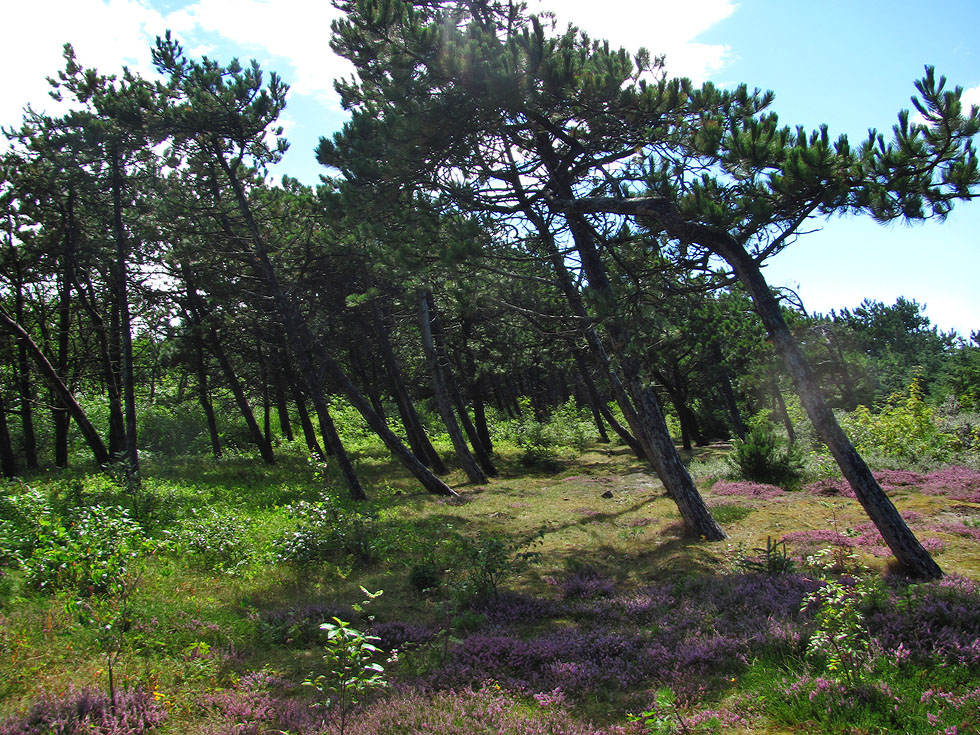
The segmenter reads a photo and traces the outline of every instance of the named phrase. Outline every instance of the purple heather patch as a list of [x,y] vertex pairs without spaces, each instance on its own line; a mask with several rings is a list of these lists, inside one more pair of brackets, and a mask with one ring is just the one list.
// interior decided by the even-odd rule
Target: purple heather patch
[[162,722],[167,714],[163,706],[158,703],[151,693],[144,690],[124,690],[116,692],[116,704],[114,712],[108,695],[101,690],[89,689],[70,689],[59,695],[45,695],[24,715],[10,717],[0,722],[0,735],[87,735],[91,734],[112,735],[141,735]]

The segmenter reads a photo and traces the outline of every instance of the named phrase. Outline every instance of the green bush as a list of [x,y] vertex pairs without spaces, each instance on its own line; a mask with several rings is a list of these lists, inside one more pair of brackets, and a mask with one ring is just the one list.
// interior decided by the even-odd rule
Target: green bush
[[341,499],[338,495],[329,495],[326,501],[313,503],[304,501],[288,506],[287,510],[298,522],[296,529],[282,537],[278,543],[278,555],[281,560],[302,564],[309,564],[335,559],[338,553],[354,557],[361,561],[371,561],[377,558],[376,541],[378,537],[377,517],[367,503]]
[[240,574],[248,569],[256,557],[255,546],[250,538],[250,523],[237,514],[228,511],[220,512],[212,509],[194,512],[173,535],[178,548],[187,555],[189,564],[194,568],[230,574]]
[[788,488],[798,487],[802,478],[804,458],[800,449],[776,433],[775,426],[767,420],[755,420],[744,440],[733,440],[733,451],[730,457],[731,468],[738,478]]
[[39,589],[58,590],[62,589],[73,590],[82,595],[102,594],[110,590],[115,581],[126,576],[131,566],[156,546],[146,539],[139,524],[130,517],[125,509],[117,506],[79,508],[66,525],[61,518],[50,516],[40,518],[32,554],[23,564],[29,584]]
[[924,401],[924,392],[920,381],[917,377],[909,386],[906,392],[892,395],[885,406],[877,415],[864,406],[858,406],[856,410],[843,418],[843,427],[860,452],[894,458],[909,463],[936,461],[941,462],[949,460],[954,452],[960,447],[956,436],[941,429],[936,409]]

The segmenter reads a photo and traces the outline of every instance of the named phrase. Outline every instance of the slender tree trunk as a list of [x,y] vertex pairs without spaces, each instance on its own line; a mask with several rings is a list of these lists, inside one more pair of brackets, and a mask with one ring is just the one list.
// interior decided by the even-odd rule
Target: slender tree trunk
[[2,396],[2,388],[0,388],[0,472],[4,477],[9,478],[15,477],[18,473],[19,469],[12,443],[7,420],[7,408]]
[[745,429],[732,385],[731,377],[724,363],[724,356],[717,342],[712,342],[711,347],[713,358],[718,369],[718,383],[732,423],[732,427],[737,437],[744,440],[745,436]]
[[101,439],[84,412],[47,358],[25,330],[0,306],[0,327],[4,328],[23,341],[40,372],[50,384],[53,392],[61,404],[66,407],[67,412],[76,422],[82,435],[92,451],[96,462],[103,467],[109,464],[110,457]]
[[384,419],[376,413],[342,368],[327,352],[313,334],[308,324],[292,299],[280,286],[276,273],[241,183],[220,149],[216,147],[212,151],[232,187],[239,210],[246,223],[252,242],[253,267],[272,297],[315,405],[325,402],[323,391],[311,362],[315,358],[391,451],[429,492],[454,497],[456,493],[428,469],[399,439],[388,427]]
[[215,330],[211,329],[209,333],[210,338],[208,344],[210,350],[217,360],[229,388],[232,392],[237,406],[246,424],[248,431],[264,462],[270,465],[275,464],[275,456],[271,445],[267,440],[257,422],[242,385],[223,347]]
[[297,409],[297,415],[299,419],[306,443],[310,452],[321,460],[326,459],[326,455],[320,446],[306,406],[306,399],[301,390],[293,383],[291,387],[294,403]]
[[840,427],[823,395],[812,369],[784,320],[778,303],[765,280],[758,265],[741,246],[733,242],[713,242],[713,249],[729,263],[752,297],[755,308],[785,364],[817,433],[827,445],[862,506],[901,565],[914,577],[928,579],[942,577],[942,570],[913,534],[864,461]]
[[75,288],[81,303],[92,322],[100,349],[100,357],[102,364],[103,379],[109,407],[109,450],[111,455],[115,457],[125,452],[125,424],[120,387],[113,365],[109,335],[103,318],[95,306],[91,285],[84,286],[78,281]]
[[209,386],[208,372],[206,368],[204,350],[200,340],[194,338],[195,370],[197,380],[199,401],[206,418],[213,457],[221,458],[223,453]]
[[448,469],[429,439],[413,404],[401,374],[394,351],[388,335],[388,329],[375,304],[372,303],[371,325],[377,340],[379,351],[411,449],[420,460],[438,474],[446,474]]
[[787,410],[786,405],[779,387],[778,379],[774,365],[769,365],[769,375],[770,389],[773,400],[773,410],[782,422],[786,431],[790,443],[795,443],[795,431]]
[[472,402],[474,415],[473,418],[477,436],[482,445],[485,452],[489,455],[493,450],[493,444],[487,420],[485,403],[481,388],[484,382],[483,376],[478,376],[472,384],[473,386]]
[[[74,212],[75,192],[71,187],[68,194],[64,241],[63,269],[59,286],[57,343],[55,370],[58,375],[67,377],[70,345],[71,317],[71,296],[74,279],[75,257],[77,246],[77,233]],[[68,407],[61,402],[59,393],[52,388],[52,418],[54,426],[55,465],[62,468],[67,467],[69,462],[68,449],[70,416]]]
[[292,442],[294,438],[291,421],[288,410],[288,403],[286,397],[285,389],[281,381],[277,379],[274,386],[277,415],[282,435],[287,442]]
[[127,266],[130,248],[122,217],[123,162],[117,143],[113,142],[110,153],[113,209],[113,225],[116,248],[115,282],[115,293],[120,314],[121,366],[120,370],[125,417],[125,440],[128,480],[138,486],[141,478],[137,436],[137,409],[136,405],[131,320],[128,295]]
[[256,336],[256,346],[258,361],[260,368],[260,379],[263,413],[263,431],[266,441],[271,445],[272,441],[271,426],[271,407],[270,390],[266,357],[263,352],[262,347],[261,336]]
[[581,383],[595,423],[600,436],[600,443],[610,443],[600,407],[602,402],[594,383],[590,375],[584,358],[577,349],[572,349],[573,354]]
[[[33,407],[35,399],[35,395],[31,377],[29,352],[26,345],[21,339],[17,339],[17,384],[18,388],[22,434],[22,442],[25,464],[28,469],[37,469],[39,465],[36,437],[33,418]],[[19,324],[24,324],[24,302],[19,260],[16,264],[17,282],[14,290],[15,300],[15,318]]]
[[805,409],[819,436],[826,444],[862,506],[901,565],[914,577],[928,579],[941,577],[943,572],[910,530],[834,417],[810,365],[783,318],[778,302],[769,288],[758,264],[729,233],[695,223],[685,222],[660,198],[626,200],[596,199],[575,201],[569,198],[561,203],[553,199],[551,204],[566,212],[601,212],[648,216],[660,223],[669,235],[688,243],[697,243],[725,260],[748,291],[756,309],[791,377]]
[[480,484],[488,482],[486,475],[471,453],[468,447],[455,417],[444,374],[441,368],[433,337],[431,307],[428,293],[420,290],[418,294],[420,321],[423,347],[426,357],[432,382],[435,403],[452,442],[458,459],[471,483]]
[[349,352],[352,366],[355,374],[361,376],[361,384],[364,388],[364,391],[374,410],[377,413],[383,418],[387,418],[385,412],[382,397],[375,383],[369,374],[367,366],[362,359],[360,352],[355,345],[351,345]]
[[267,441],[259,427],[240,381],[222,345],[216,330],[212,327],[208,328],[203,325],[208,312],[207,307],[197,290],[195,277],[188,263],[182,261],[180,268],[185,285],[185,291],[189,305],[188,313],[198,333],[207,335],[207,345],[209,350],[216,359],[235,400],[253,442],[258,449],[265,464],[275,464],[275,457],[271,444]]
[[[588,313],[568,273],[564,262],[546,225],[538,218],[538,229],[563,291],[575,315],[583,319],[586,338],[595,355],[608,374],[615,396],[634,435],[639,442],[647,461],[654,467],[668,494],[675,502],[689,532],[710,541],[724,540],[728,536],[712,517],[672,440],[661,408],[653,392],[642,385],[637,374],[635,359],[630,354],[621,354],[620,365],[626,381],[621,381],[591,323]],[[586,222],[581,218],[570,217],[569,221],[580,257],[591,287],[600,294],[610,312],[614,314],[615,298],[604,267],[600,260]],[[614,344],[621,348],[626,346],[625,334],[612,319],[607,324],[607,332],[612,331]]]
[[496,477],[498,473],[486,448],[479,436],[470,418],[461,392],[454,377],[446,346],[445,334],[437,311],[432,293],[427,291],[425,295],[431,321],[431,329],[438,365],[442,373],[447,391],[459,417],[463,429],[472,447],[476,459],[484,473],[489,477]]

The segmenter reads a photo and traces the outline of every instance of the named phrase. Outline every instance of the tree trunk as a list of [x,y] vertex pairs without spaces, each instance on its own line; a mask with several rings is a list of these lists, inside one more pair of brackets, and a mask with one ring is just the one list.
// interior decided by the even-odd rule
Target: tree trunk
[[779,387],[777,374],[774,365],[769,365],[769,377],[771,394],[773,399],[773,410],[782,422],[786,431],[790,443],[795,443],[795,431],[787,410],[786,405]]
[[231,390],[240,413],[246,423],[250,437],[258,449],[264,462],[270,465],[275,464],[275,456],[271,445],[266,439],[256,420],[242,385],[227,355],[220,342],[216,330],[212,329],[208,331],[210,338],[208,344],[210,350],[217,360],[230,390]]
[[610,443],[603,419],[601,410],[602,402],[594,383],[590,375],[584,358],[576,348],[572,350],[579,376],[599,434],[601,443]]
[[50,384],[53,392],[68,413],[76,422],[82,435],[92,451],[97,464],[103,467],[109,464],[110,456],[97,432],[88,419],[84,411],[74,398],[72,394],[41,350],[24,329],[0,306],[0,325],[22,340],[41,373]]
[[204,323],[208,313],[208,309],[196,288],[196,280],[188,262],[181,262],[180,269],[185,285],[185,291],[189,305],[188,314],[199,334],[207,334],[207,345],[211,353],[215,356],[248,430],[250,437],[258,449],[265,464],[275,464],[275,456],[271,445],[265,438],[257,423],[240,381],[221,343],[216,330],[212,327],[205,327]]
[[448,469],[429,439],[415,409],[401,374],[394,351],[388,335],[388,329],[375,304],[372,303],[371,326],[376,337],[381,357],[411,449],[420,460],[438,474],[446,474]]
[[432,293],[428,291],[425,294],[430,315],[432,336],[439,367],[441,369],[450,398],[455,407],[464,431],[468,439],[478,463],[485,474],[489,477],[496,477],[498,473],[490,457],[489,452],[478,434],[470,418],[461,392],[454,377],[446,346],[445,334],[437,311]]
[[292,442],[294,438],[288,408],[284,379],[286,372],[284,364],[285,362],[285,356],[283,350],[277,348],[276,353],[276,365],[275,378],[273,384],[274,393],[277,412],[281,433],[288,442]]
[[2,390],[0,388],[0,473],[7,478],[13,478],[18,474],[19,470],[10,435],[7,419],[7,410],[6,405],[3,399]]
[[103,317],[96,308],[90,283],[85,286],[77,281],[76,288],[79,299],[92,322],[100,349],[103,376],[109,409],[109,453],[115,457],[125,452],[125,424],[120,387],[113,365],[109,336]]
[[804,355],[783,318],[778,302],[770,290],[758,265],[739,244],[713,242],[713,249],[727,261],[751,295],[755,308],[787,368],[809,417],[821,439],[825,442],[860,503],[879,531],[898,561],[910,575],[916,578],[931,579],[942,577],[943,572],[914,535],[837,422]]
[[[19,398],[22,433],[22,443],[26,468],[31,469],[37,469],[39,465],[36,437],[33,418],[33,408],[35,396],[31,378],[29,353],[27,347],[21,339],[17,339],[17,382]],[[19,324],[24,324],[24,308],[19,259],[16,263],[17,281],[15,289],[15,318]]]
[[689,243],[697,243],[725,260],[748,291],[754,306],[787,368],[809,417],[821,439],[825,442],[863,507],[902,566],[914,577],[928,579],[942,577],[942,570],[912,533],[836,420],[821,391],[813,371],[783,318],[777,301],[768,286],[758,264],[729,233],[695,223],[685,222],[662,198],[569,200],[551,203],[563,211],[616,213],[651,217],[664,227],[668,235]]
[[316,359],[391,451],[429,492],[453,497],[457,494],[436,476],[391,432],[383,418],[376,413],[342,368],[327,352],[313,334],[308,324],[291,297],[281,287],[257,223],[254,218],[242,184],[219,148],[212,151],[232,187],[239,210],[246,223],[252,242],[252,263],[258,277],[268,290],[288,337],[315,405],[325,402],[319,380],[312,368],[312,360]]
[[137,414],[133,357],[131,317],[128,298],[127,267],[129,248],[127,235],[122,218],[123,161],[116,142],[112,142],[110,154],[111,160],[111,183],[113,207],[113,225],[116,248],[115,279],[115,294],[120,314],[121,362],[120,372],[125,416],[125,442],[128,480],[138,486],[140,482],[140,470],[137,435]]
[[441,368],[433,337],[431,306],[428,292],[420,290],[418,294],[420,320],[423,348],[427,361],[432,382],[434,398],[437,408],[453,444],[456,455],[470,482],[476,484],[486,483],[488,478],[469,450],[455,417],[444,374]]
[[197,379],[199,401],[206,418],[213,457],[220,459],[223,455],[222,447],[209,387],[208,375],[205,363],[203,346],[200,339],[194,339],[195,361],[195,371]]
[[745,429],[737,403],[730,376],[724,362],[724,357],[720,347],[717,342],[712,342],[711,349],[713,358],[718,369],[718,376],[719,386],[732,422],[732,427],[737,437],[744,440],[745,436]]
[[[719,541],[728,537],[711,515],[671,439],[662,410],[653,392],[642,385],[637,374],[635,360],[627,353],[620,354],[620,363],[625,379],[625,384],[614,369],[605,348],[591,324],[591,319],[568,273],[563,259],[554,243],[552,234],[539,219],[538,229],[558,279],[574,314],[586,323],[585,336],[593,352],[607,373],[617,401],[648,462],[654,467],[668,494],[674,501],[689,532],[693,535],[711,541]],[[615,309],[615,297],[586,223],[582,218],[570,217],[569,222],[589,284],[600,294],[608,309]],[[618,328],[615,318],[607,321],[607,333],[612,332],[612,340],[617,349],[625,350],[627,342],[625,331]]]
[[294,403],[297,409],[297,413],[307,446],[310,452],[321,460],[325,460],[326,456],[323,450],[320,446],[306,406],[306,399],[299,387],[291,383],[291,389]]

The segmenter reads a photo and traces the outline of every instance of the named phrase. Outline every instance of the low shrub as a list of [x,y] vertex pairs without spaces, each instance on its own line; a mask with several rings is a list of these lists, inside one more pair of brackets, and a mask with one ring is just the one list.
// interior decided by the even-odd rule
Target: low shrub
[[194,511],[173,535],[174,541],[180,551],[186,554],[189,564],[194,568],[229,574],[240,574],[248,569],[257,556],[255,545],[250,537],[251,524],[236,513],[209,508]]
[[804,458],[800,449],[776,433],[775,426],[767,420],[757,420],[746,435],[745,440],[733,440],[733,451],[730,457],[732,471],[739,478],[750,481],[792,489],[798,488],[803,472]]
[[157,546],[146,538],[139,524],[131,518],[126,510],[117,506],[79,508],[66,526],[60,518],[50,517],[40,519],[32,553],[23,563],[28,583],[36,588],[52,590],[69,589],[84,595],[107,593],[115,581],[126,576],[134,562]]
[[62,695],[46,695],[24,715],[14,716],[0,722],[0,735],[141,735],[163,722],[167,715],[166,710],[151,693],[144,690],[125,690],[117,693],[114,708],[107,694],[93,689],[70,689]]

